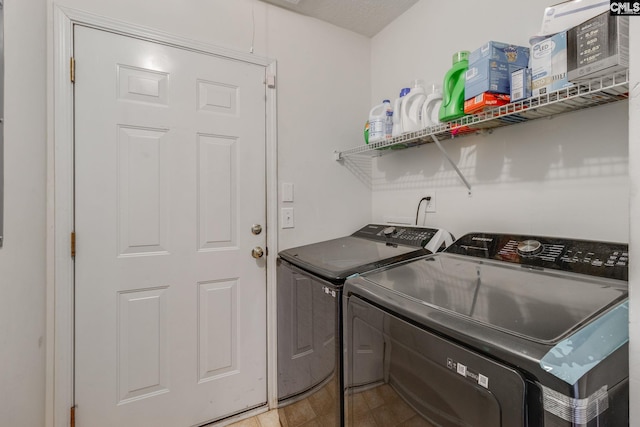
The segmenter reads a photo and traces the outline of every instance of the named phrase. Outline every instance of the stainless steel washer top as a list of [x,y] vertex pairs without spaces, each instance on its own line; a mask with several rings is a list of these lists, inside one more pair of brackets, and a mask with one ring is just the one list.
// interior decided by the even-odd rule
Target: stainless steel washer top
[[434,253],[452,243],[452,236],[444,230],[434,228],[381,224],[368,224],[351,235],[280,251],[279,256],[290,263],[326,280],[336,283],[341,283],[351,275],[368,271],[402,261]]
[[[349,357],[357,361],[362,358],[356,350],[363,346],[358,342],[359,324],[364,322],[367,304],[396,319],[474,354],[516,370],[524,380],[523,399],[529,399],[529,416],[536,416],[531,425],[545,425],[553,420],[580,424],[597,420],[614,425],[625,418],[628,407],[628,248],[626,244],[546,237],[481,233],[464,235],[442,252],[350,278],[346,281],[343,292],[352,320],[348,328],[352,328],[353,353]],[[390,320],[378,328],[382,337],[378,340],[395,344],[381,345],[398,362],[398,348],[420,345],[399,332]],[[485,388],[478,375],[457,369],[459,361],[454,358],[440,356],[430,363],[463,376],[471,383]],[[377,378],[353,365],[346,381],[347,388],[365,383],[360,378]],[[412,365],[403,360],[402,365],[410,371]],[[399,389],[407,385],[398,380],[395,385]],[[375,360],[383,360],[388,356],[384,353]]]

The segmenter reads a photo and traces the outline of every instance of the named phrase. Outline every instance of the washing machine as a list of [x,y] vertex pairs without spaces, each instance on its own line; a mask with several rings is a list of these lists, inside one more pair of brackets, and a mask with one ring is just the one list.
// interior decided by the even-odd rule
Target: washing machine
[[284,250],[279,253],[277,270],[278,392],[279,406],[283,417],[294,417],[292,404],[306,405],[307,413],[311,412],[315,421],[324,427],[342,426],[342,312],[341,305],[342,287],[347,277],[391,264],[421,257],[443,249],[453,241],[451,235],[443,229],[402,225],[368,224],[348,236]]
[[442,252],[356,276],[347,280],[343,290],[344,318],[344,410],[346,427],[387,425],[505,427],[627,426],[629,409],[628,356],[628,250],[627,244],[547,237],[485,233],[470,233],[459,239]]

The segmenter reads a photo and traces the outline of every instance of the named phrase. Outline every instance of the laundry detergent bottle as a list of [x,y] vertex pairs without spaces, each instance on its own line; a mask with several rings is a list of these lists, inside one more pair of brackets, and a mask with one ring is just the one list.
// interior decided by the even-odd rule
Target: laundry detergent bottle
[[394,104],[392,120],[392,137],[396,137],[400,135],[404,132],[402,123],[401,112],[401,108],[403,99],[406,95],[410,93],[410,88],[402,88],[400,92],[399,97],[395,100]]
[[391,110],[391,105],[389,100],[385,99],[382,104],[377,105],[372,108],[369,114],[369,132],[368,141],[369,143],[384,140],[386,136],[387,110]]
[[403,132],[413,132],[421,129],[422,125],[420,118],[421,107],[427,96],[425,92],[423,81],[418,79],[419,80],[414,80],[409,94],[404,97],[401,104],[401,117]]
[[431,87],[431,93],[427,95],[426,99],[422,106],[420,117],[423,127],[436,126],[439,122],[439,113],[443,98],[441,86],[434,84]]
[[465,115],[463,109],[464,103],[465,74],[468,67],[468,61],[469,51],[460,51],[453,54],[453,66],[446,74],[443,81],[443,98],[439,114],[439,120],[443,122],[450,121],[461,117]]

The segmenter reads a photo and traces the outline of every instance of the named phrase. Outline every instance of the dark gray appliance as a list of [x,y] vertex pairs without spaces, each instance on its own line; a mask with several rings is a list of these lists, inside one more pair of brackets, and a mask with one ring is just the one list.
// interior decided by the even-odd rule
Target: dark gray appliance
[[344,373],[346,426],[383,426],[391,418],[397,425],[503,427],[628,426],[628,248],[626,244],[515,235],[472,233],[459,239],[442,252],[350,278],[344,285]]
[[[394,225],[369,224],[349,236],[284,250],[279,253],[277,272],[278,374],[278,397],[280,408],[315,394],[317,402],[323,396],[322,408],[316,408],[317,422],[326,427],[341,425],[342,388],[341,349],[341,303],[342,287],[347,277],[391,264],[424,256],[442,249],[452,242],[450,234],[440,229]],[[329,401],[323,398],[329,396]]]

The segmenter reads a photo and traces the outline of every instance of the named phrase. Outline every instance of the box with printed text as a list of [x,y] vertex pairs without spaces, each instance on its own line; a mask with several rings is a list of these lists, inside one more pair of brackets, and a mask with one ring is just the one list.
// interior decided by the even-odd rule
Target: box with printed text
[[571,86],[572,84],[567,77],[567,36],[566,32],[562,32],[532,45],[530,61],[532,96],[539,96]]
[[629,66],[629,16],[612,16],[608,13],[603,13],[567,31],[567,61],[568,77],[570,81],[574,81],[598,77],[608,74],[626,70]]

